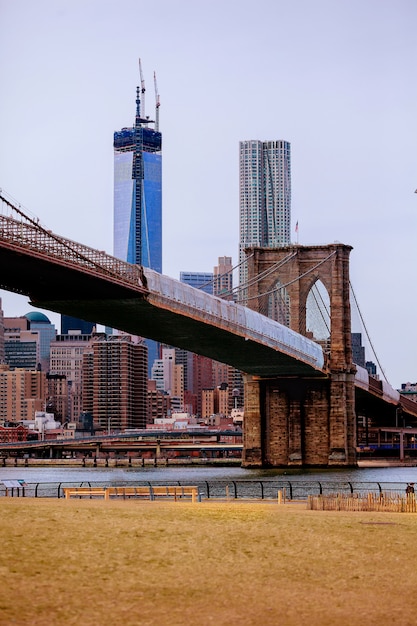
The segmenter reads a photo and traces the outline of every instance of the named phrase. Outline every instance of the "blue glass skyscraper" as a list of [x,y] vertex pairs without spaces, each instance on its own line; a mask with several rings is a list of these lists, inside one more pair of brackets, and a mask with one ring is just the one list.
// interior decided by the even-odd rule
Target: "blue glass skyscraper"
[[142,118],[140,112],[140,91],[137,87],[135,127],[126,128],[114,133],[114,255],[131,263],[142,265],[162,273],[162,136],[159,130],[149,127],[151,121],[147,118]]
[[187,284],[193,287],[201,290],[209,294],[213,295],[213,288],[214,274],[206,272],[190,272],[180,271],[180,282]]
[[[124,128],[114,133],[114,256],[133,264],[143,265],[162,274],[162,136],[159,130],[159,99],[155,80],[156,102],[155,128],[151,127],[152,122],[141,108],[141,89],[136,87],[136,112],[134,126]],[[159,344],[147,339],[149,372],[155,359],[159,358]],[[142,80],[142,96],[144,100],[144,84]]]

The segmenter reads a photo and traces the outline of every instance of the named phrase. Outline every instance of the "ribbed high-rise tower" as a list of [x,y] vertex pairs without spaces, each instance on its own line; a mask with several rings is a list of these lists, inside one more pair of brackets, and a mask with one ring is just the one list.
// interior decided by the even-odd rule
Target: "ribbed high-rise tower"
[[239,278],[241,289],[241,298],[245,291],[245,284],[247,280],[247,271],[245,262],[245,248],[253,246],[268,247],[277,247],[290,244],[291,196],[291,160],[290,143],[283,140],[264,141],[254,140],[240,141],[239,158],[240,182],[240,228],[239,261],[240,265]]

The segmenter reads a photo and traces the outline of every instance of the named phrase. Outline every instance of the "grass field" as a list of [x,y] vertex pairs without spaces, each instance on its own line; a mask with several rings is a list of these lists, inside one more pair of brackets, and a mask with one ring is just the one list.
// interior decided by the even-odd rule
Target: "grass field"
[[1,498],[0,603],[0,625],[62,625],[93,626],[178,625],[301,626],[417,625],[417,514],[320,512],[306,511],[306,504],[246,503],[202,503],[32,499],[28,498]]

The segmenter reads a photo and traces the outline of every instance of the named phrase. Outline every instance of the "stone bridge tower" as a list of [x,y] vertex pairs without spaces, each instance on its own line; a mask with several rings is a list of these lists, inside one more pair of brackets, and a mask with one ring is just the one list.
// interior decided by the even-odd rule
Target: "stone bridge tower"
[[[316,282],[321,281],[328,293],[330,305],[330,337],[325,372],[322,377],[286,377],[281,375],[273,380],[246,376],[245,382],[245,419],[243,465],[247,467],[279,467],[293,465],[319,466],[352,465],[355,461],[356,426],[354,377],[355,367],[352,361],[350,301],[349,296],[349,257],[352,247],[342,244],[333,244],[324,246],[291,246],[274,249],[254,248],[247,250],[248,264],[248,277],[247,306],[276,319],[302,335],[307,335],[306,311],[308,295]],[[285,300],[286,306],[281,311],[271,296],[277,289],[280,285],[281,301]]]

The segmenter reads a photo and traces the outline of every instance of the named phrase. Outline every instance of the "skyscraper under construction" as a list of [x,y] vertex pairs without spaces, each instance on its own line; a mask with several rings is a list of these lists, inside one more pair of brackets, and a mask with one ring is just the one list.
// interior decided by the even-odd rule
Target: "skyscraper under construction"
[[136,113],[133,127],[126,127],[114,133],[114,255],[130,263],[139,264],[162,273],[162,136],[159,130],[159,96],[155,76],[155,121],[145,116],[145,84],[143,78],[141,65],[139,60],[141,87],[136,87]]
[[[141,86],[136,88],[136,113],[133,127],[125,127],[114,133],[114,256],[133,264],[143,265],[162,274],[162,136],[159,130],[159,110],[160,102],[155,73],[154,75],[155,97],[155,120],[151,120],[145,113],[145,83],[143,77],[141,63],[139,59]],[[159,357],[159,346],[155,341],[147,340],[149,367],[150,372],[154,360]]]

